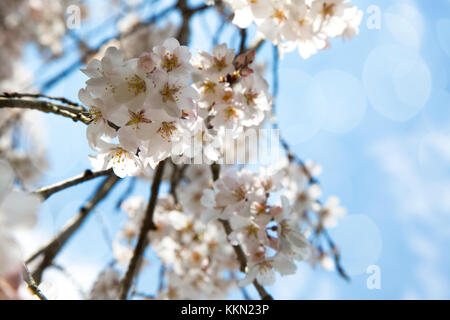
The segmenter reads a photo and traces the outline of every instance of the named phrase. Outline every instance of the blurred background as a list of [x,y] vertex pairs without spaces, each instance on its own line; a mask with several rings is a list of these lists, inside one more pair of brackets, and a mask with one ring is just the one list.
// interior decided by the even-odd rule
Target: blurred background
[[[296,52],[286,54],[279,62],[279,91],[277,97],[277,112],[281,130],[295,152],[303,159],[310,159],[322,165],[323,172],[319,179],[325,196],[338,195],[349,214],[330,232],[342,253],[342,264],[352,279],[348,283],[335,273],[301,264],[296,275],[279,278],[274,286],[266,288],[277,299],[450,299],[450,293],[450,165],[450,95],[449,91],[450,59],[450,1],[378,0],[352,0],[364,13],[359,35],[350,41],[332,40],[330,49],[320,52],[305,60]],[[96,277],[112,259],[111,241],[125,220],[125,214],[116,208],[116,203],[132,181],[127,177],[100,206],[57,258],[56,262],[65,268],[67,275],[53,269],[44,275],[44,285],[59,298],[75,299],[82,298],[82,291],[88,291]],[[117,33],[116,15],[121,15],[122,6],[108,7],[109,1],[85,1],[89,13],[79,29],[74,29],[63,40],[64,47],[69,48],[63,58],[46,62],[35,44],[27,45],[21,62],[34,73],[34,86],[40,88],[50,79],[80,58],[74,39],[83,38],[93,48],[104,39]],[[91,167],[87,155],[92,153],[85,138],[85,126],[53,115],[42,115],[45,132],[42,143],[48,148],[49,167],[39,184],[44,186],[78,174]],[[100,181],[95,180],[56,194],[42,205],[38,225],[33,233],[20,236],[28,255],[39,247],[62,227],[86,201]],[[211,50],[213,38],[221,24],[216,13],[210,9],[192,18],[190,50]],[[86,76],[79,71],[81,64],[53,86],[47,88],[46,94],[66,97],[77,101],[78,90],[83,87]],[[158,261],[149,249],[146,256],[150,262],[138,281],[138,290],[152,294],[157,288]],[[135,1],[143,18],[167,8],[172,1]],[[257,54],[257,60],[267,63],[267,79],[272,86],[271,64],[273,51],[271,44],[266,43]],[[217,41],[237,49],[240,43],[235,28],[225,27]],[[175,12],[159,20],[161,26],[179,23],[180,19]],[[139,182],[132,193],[148,198],[148,184]],[[374,288],[367,284],[374,272],[379,273],[381,288]],[[229,297],[239,299],[243,296],[238,290]],[[202,1],[189,1],[193,7]],[[250,287],[249,294],[257,297]]]

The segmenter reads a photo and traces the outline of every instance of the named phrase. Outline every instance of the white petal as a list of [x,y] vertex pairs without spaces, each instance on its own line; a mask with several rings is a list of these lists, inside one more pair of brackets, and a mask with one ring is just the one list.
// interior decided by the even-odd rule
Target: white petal
[[6,160],[0,159],[0,201],[11,189],[14,179],[14,173],[12,168],[8,162]]
[[39,197],[32,194],[27,193],[19,191],[13,191],[7,195],[0,205],[0,212],[1,214],[0,219],[1,223],[13,228],[28,228],[33,227],[37,219],[36,214],[38,210],[40,205],[40,201]]
[[253,20],[253,16],[251,10],[249,6],[244,7],[244,8],[236,10],[234,14],[233,24],[237,25],[238,27],[243,29],[249,27]]

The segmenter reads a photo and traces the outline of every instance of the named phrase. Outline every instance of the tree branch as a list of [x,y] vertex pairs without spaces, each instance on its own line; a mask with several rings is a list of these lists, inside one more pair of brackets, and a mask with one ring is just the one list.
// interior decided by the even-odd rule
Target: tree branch
[[156,22],[160,18],[166,15],[172,11],[175,7],[169,7],[154,15],[147,19],[142,21],[135,26],[130,30],[124,33],[119,33],[111,37],[106,38],[101,41],[94,49],[87,48],[80,58],[51,78],[42,84],[40,88],[42,92],[46,92],[50,89],[61,80],[63,79],[76,70],[91,57],[100,51],[103,46],[110,41],[116,39],[120,40],[127,37],[144,28]]
[[49,96],[44,94],[38,93],[28,93],[8,92],[4,92],[4,93],[0,95],[0,97],[11,98],[44,98],[46,99],[58,101],[62,103],[76,107],[77,107],[82,110],[85,110],[84,107],[79,104],[68,99],[63,97],[59,97]]
[[27,284],[30,291],[41,300],[48,300],[47,298],[42,292],[34,280],[26,264],[24,264],[23,267],[23,276],[24,280]]
[[76,122],[80,121],[85,124],[89,124],[92,120],[91,118],[83,114],[83,111],[78,107],[38,100],[32,100],[12,98],[0,97],[0,108],[16,108],[38,110],[47,113],[51,113],[63,116],[71,119]]
[[82,207],[77,216],[76,216],[66,224],[60,232],[45,245],[29,257],[26,261],[27,265],[42,255],[43,259],[39,263],[32,275],[37,283],[41,282],[42,275],[45,269],[52,264],[53,260],[75,232],[79,229],[90,213],[96,206],[100,202],[105,198],[114,186],[120,179],[112,173],[103,182],[97,189],[95,193],[89,201]]
[[76,185],[93,179],[102,176],[109,175],[113,172],[111,168],[106,170],[96,171],[86,170],[81,174],[69,179],[60,182],[46,187],[41,188],[34,192],[34,194],[38,195],[45,200],[49,198],[53,194],[65,189]]
[[162,161],[157,165],[151,188],[150,202],[149,201],[144,219],[142,223],[137,243],[125,274],[120,283],[119,300],[126,300],[134,278],[148,242],[148,233],[152,230],[157,230],[153,220],[153,216],[157,201],[159,189],[161,183],[166,161]]

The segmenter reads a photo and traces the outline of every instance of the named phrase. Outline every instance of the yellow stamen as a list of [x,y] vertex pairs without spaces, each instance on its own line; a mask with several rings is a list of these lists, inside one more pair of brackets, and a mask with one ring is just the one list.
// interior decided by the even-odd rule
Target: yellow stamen
[[278,24],[280,24],[285,20],[287,19],[283,11],[279,9],[275,9],[275,11],[273,15],[271,17],[277,20],[278,20]]
[[324,3],[323,6],[322,10],[320,12],[322,15],[324,19],[330,16],[333,16],[334,14],[334,10],[335,4],[333,3]]
[[216,83],[213,82],[209,80],[206,80],[200,85],[203,89],[203,93],[207,93],[209,92],[214,93],[215,91]]
[[179,100],[178,96],[176,94],[180,89],[182,87],[178,86],[173,85],[175,84],[169,85],[169,83],[166,83],[164,87],[160,92],[163,98],[163,101],[166,102],[168,101],[175,102]]
[[171,71],[178,66],[178,57],[175,55],[171,53],[166,53],[164,57],[163,58],[162,64],[162,68],[169,72]]
[[127,81],[128,85],[128,92],[133,94],[136,96],[141,93],[146,91],[146,85],[145,81],[138,76],[139,75],[134,75],[134,76],[130,78],[126,77],[125,80]]
[[93,120],[94,124],[96,124],[102,117],[102,113],[97,107],[93,106],[92,105],[89,109],[89,113]]
[[171,139],[177,130],[176,126],[174,125],[174,121],[171,122],[162,122],[162,123],[161,127],[156,131],[160,133],[160,134],[163,139],[167,139],[168,142],[171,142]]

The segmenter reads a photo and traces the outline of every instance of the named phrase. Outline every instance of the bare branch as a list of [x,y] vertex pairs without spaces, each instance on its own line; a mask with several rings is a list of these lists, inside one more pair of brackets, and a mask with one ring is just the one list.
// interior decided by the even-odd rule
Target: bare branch
[[44,200],[48,199],[52,195],[60,191],[76,185],[93,179],[102,176],[110,175],[112,173],[112,169],[108,169],[106,170],[96,171],[86,170],[81,174],[69,179],[60,182],[46,187],[41,188],[34,192],[34,194],[39,195]]
[[80,227],[89,215],[89,214],[96,206],[100,202],[105,198],[114,186],[120,179],[113,174],[110,174],[98,188],[93,196],[83,207],[75,217],[66,224],[60,232],[45,245],[28,258],[25,263],[29,264],[42,254],[43,258],[32,274],[37,283],[41,282],[42,275],[45,269],[52,264],[53,260],[70,238]]
[[47,113],[51,113],[63,116],[71,119],[76,122],[80,121],[85,124],[89,124],[92,120],[91,118],[85,115],[82,110],[77,107],[44,101],[38,100],[31,100],[11,98],[4,97],[0,97],[0,108],[14,108],[29,109],[38,110]]
[[126,300],[132,283],[148,242],[148,233],[152,230],[157,230],[153,220],[153,215],[157,202],[159,189],[162,179],[164,168],[166,161],[161,161],[156,168],[151,188],[151,194],[144,219],[139,234],[137,243],[125,274],[120,283],[119,299]]
[[80,58],[74,62],[54,76],[45,82],[41,87],[41,92],[46,92],[50,89],[60,81],[69,75],[76,70],[91,57],[98,53],[104,45],[112,40],[117,39],[123,39],[156,22],[158,19],[163,17],[169,13],[174,10],[174,7],[169,7],[165,9],[149,18],[142,21],[135,26],[130,30],[124,33],[119,33],[113,36],[103,39],[94,49],[87,48]]
[[62,103],[77,107],[83,110],[84,110],[84,107],[79,104],[68,99],[63,97],[58,97],[50,96],[39,93],[28,93],[8,92],[4,92],[4,93],[0,95],[0,97],[11,98],[44,98],[46,99],[58,101]]
[[30,291],[41,300],[48,300],[47,298],[42,292],[34,280],[26,264],[24,264],[23,267],[23,276],[24,280],[27,284]]

